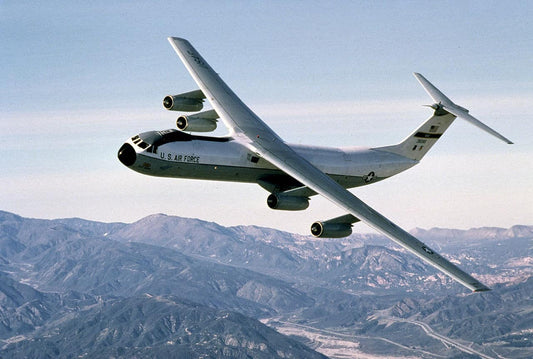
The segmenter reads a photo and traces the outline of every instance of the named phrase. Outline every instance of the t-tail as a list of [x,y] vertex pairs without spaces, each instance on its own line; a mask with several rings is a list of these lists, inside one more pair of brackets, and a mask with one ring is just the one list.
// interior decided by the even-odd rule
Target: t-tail
[[419,162],[422,158],[444,133],[456,118],[461,118],[507,143],[512,144],[510,140],[470,115],[468,110],[456,104],[446,96],[419,73],[414,73],[414,75],[427,92],[433,99],[436,103],[430,106],[434,111],[434,115],[424,123],[408,137],[400,143],[396,145],[381,147],[376,149],[398,154]]

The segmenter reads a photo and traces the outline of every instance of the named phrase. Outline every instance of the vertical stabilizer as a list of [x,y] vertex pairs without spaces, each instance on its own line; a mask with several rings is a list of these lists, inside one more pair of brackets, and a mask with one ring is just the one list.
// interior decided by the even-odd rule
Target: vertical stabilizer
[[423,76],[418,73],[413,73],[416,78],[436,103],[430,106],[435,110],[434,115],[421,126],[412,134],[402,142],[396,145],[381,147],[376,149],[398,154],[413,160],[420,161],[422,158],[437,141],[451,124],[457,117],[461,118],[507,143],[512,145],[511,141],[499,133],[470,115],[468,110],[456,104],[446,96]]
[[457,117],[444,111],[440,111],[437,109],[432,117],[430,118],[417,129],[413,133],[400,143],[396,145],[381,147],[375,149],[398,154],[413,160],[420,161],[422,158],[438,140]]

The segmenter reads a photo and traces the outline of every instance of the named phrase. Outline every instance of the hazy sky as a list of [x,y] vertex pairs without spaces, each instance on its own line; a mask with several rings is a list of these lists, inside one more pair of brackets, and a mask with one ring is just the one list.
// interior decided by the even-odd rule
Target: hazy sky
[[[384,2],[348,1],[113,1],[5,1],[0,2],[0,132],[2,139],[0,150],[0,209],[38,218],[77,217],[105,221],[133,221],[155,212],[210,220],[225,225],[252,224],[305,233],[314,220],[331,218],[344,213],[325,200],[314,196],[309,210],[302,212],[275,212],[266,207],[267,192],[256,185],[152,178],[122,167],[115,154],[125,139],[145,130],[173,128],[177,113],[164,110],[161,104],[164,95],[195,90],[196,86],[166,39],[167,35],[188,38],[240,97],[288,142],[336,146],[371,146],[398,143],[430,115],[430,99],[411,74],[419,71],[459,104],[470,109],[472,114],[516,143],[508,145],[458,120],[418,166],[389,180],[351,191],[404,228],[508,226],[533,223],[533,4],[529,1],[388,1]],[[358,223],[356,231],[369,232],[369,227]]]

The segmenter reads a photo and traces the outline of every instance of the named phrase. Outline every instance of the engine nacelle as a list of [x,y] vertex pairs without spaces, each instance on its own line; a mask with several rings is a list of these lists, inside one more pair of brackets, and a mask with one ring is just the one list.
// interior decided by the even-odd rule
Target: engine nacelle
[[327,238],[341,238],[346,237],[352,234],[352,224],[360,221],[358,218],[350,214],[349,214],[331,219],[327,221],[320,221],[314,222],[311,226],[311,231],[312,235],[316,237]]
[[304,210],[309,207],[309,199],[306,197],[302,197],[286,195],[274,194],[268,195],[267,202],[269,208],[279,210],[287,210],[291,211]]
[[311,231],[312,235],[316,237],[327,238],[343,238],[348,236],[352,234],[352,225],[348,223],[331,223],[316,221],[311,226]]
[[217,118],[219,117],[215,110],[207,111],[192,115],[185,115],[179,116],[176,122],[177,128],[183,131],[202,132],[209,132],[214,131],[217,127]]
[[163,100],[163,106],[168,110],[175,111],[194,112],[199,111],[203,109],[203,101],[205,98],[205,96],[201,90],[193,91],[176,95],[167,95]]

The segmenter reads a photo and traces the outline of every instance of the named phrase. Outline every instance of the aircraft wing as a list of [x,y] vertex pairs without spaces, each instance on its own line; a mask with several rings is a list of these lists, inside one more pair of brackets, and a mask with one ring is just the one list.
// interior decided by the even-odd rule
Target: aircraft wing
[[235,138],[268,161],[309,188],[333,202],[348,212],[384,234],[428,263],[451,277],[473,291],[485,291],[490,289],[456,266],[438,254],[416,238],[393,223],[359,199],[294,151],[239,99],[187,40],[171,37],[169,41],[208,100],[219,115],[221,120],[229,127]]

